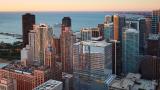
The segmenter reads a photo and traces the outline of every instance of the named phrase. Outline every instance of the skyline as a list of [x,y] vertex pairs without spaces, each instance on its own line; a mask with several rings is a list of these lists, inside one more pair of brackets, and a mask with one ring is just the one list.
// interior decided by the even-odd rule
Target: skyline
[[96,0],[83,0],[79,1],[73,0],[54,0],[33,0],[35,1],[30,0],[24,1],[26,0],[17,0],[11,1],[7,0],[3,1],[1,0],[0,2],[1,8],[0,6],[0,11],[151,11],[155,9],[159,9],[160,8],[159,5],[160,1],[158,0],[139,0],[130,1],[128,0],[100,0],[102,1]]

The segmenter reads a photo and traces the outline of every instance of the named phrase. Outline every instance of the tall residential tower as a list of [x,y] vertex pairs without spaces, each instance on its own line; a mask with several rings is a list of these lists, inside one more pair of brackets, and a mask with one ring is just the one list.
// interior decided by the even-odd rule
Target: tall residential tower
[[33,30],[33,26],[35,23],[35,15],[29,13],[25,13],[27,14],[22,15],[22,26],[23,40],[23,47],[25,47],[28,43],[29,45],[28,34],[30,31],[31,30]]

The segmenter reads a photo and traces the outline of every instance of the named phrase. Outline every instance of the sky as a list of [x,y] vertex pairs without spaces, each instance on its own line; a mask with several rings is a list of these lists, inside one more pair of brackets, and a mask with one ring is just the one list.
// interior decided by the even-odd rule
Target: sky
[[159,9],[160,7],[160,0],[0,0],[0,11],[150,11],[155,9]]

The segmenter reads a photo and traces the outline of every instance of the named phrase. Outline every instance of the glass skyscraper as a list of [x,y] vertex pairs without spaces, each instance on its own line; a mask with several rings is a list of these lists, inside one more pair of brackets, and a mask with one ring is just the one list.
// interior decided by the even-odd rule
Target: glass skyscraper
[[127,74],[129,72],[136,73],[138,69],[138,65],[139,61],[138,62],[139,50],[139,31],[138,31],[135,29],[128,29],[128,28],[124,31],[126,32],[123,32],[122,48],[123,53],[122,51],[123,56],[122,54],[123,62],[123,73]]
[[82,41],[75,44],[74,43],[73,52],[73,60],[74,84],[75,90],[107,90],[107,86],[105,82],[106,79],[111,76],[112,72],[112,45],[111,43],[107,43],[104,41]]

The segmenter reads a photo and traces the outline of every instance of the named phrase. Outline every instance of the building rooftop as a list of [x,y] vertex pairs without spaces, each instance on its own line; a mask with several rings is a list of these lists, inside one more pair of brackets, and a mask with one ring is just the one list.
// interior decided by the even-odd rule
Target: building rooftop
[[143,90],[141,89],[146,90],[156,90],[155,87],[157,85],[155,81],[151,81],[142,79],[140,79],[136,81],[134,87],[133,85],[133,89],[131,90],[138,90],[140,89]]
[[95,31],[99,31],[99,28],[83,28],[80,30],[84,32],[85,31],[90,31],[94,30]]
[[160,40],[160,34],[149,34],[149,35],[148,39],[151,40]]
[[158,84],[154,81],[147,80],[141,79],[140,80],[141,76],[140,74],[129,73],[126,77],[122,78],[117,78],[111,82],[110,87],[110,88],[114,89],[118,89],[122,90],[120,89],[125,90],[141,90],[139,89],[148,90],[155,90],[155,89],[157,85]]
[[15,61],[17,62],[11,63],[3,67],[2,69],[8,70],[14,72],[24,74],[30,74],[28,75],[33,74],[33,71],[36,70],[40,70],[44,71],[48,69],[48,67],[44,67],[43,65],[27,65],[29,66],[22,65],[20,61]]
[[[51,90],[55,88],[60,85],[62,85],[62,82],[60,81],[52,80],[48,80],[48,81],[40,85],[34,89],[32,90]],[[58,90],[63,90],[61,89],[55,89]]]
[[100,47],[104,47],[112,44],[110,43],[105,42],[107,41],[82,41],[74,44],[75,45],[80,45],[81,44],[91,46]]
[[126,31],[128,33],[139,33],[139,31],[137,31],[137,30],[132,28],[128,28]]
[[71,74],[67,74],[69,73],[62,72],[62,78],[65,78],[63,79],[68,78],[72,78],[74,76]]
[[126,77],[128,79],[132,79],[130,80],[136,81],[136,80],[141,78],[141,75],[140,74],[128,73]]
[[113,80],[111,83],[110,87],[111,87],[121,90],[121,89],[124,90],[130,90],[128,89],[134,85],[134,82],[132,80],[125,78],[123,79],[119,79],[121,80],[117,79]]

